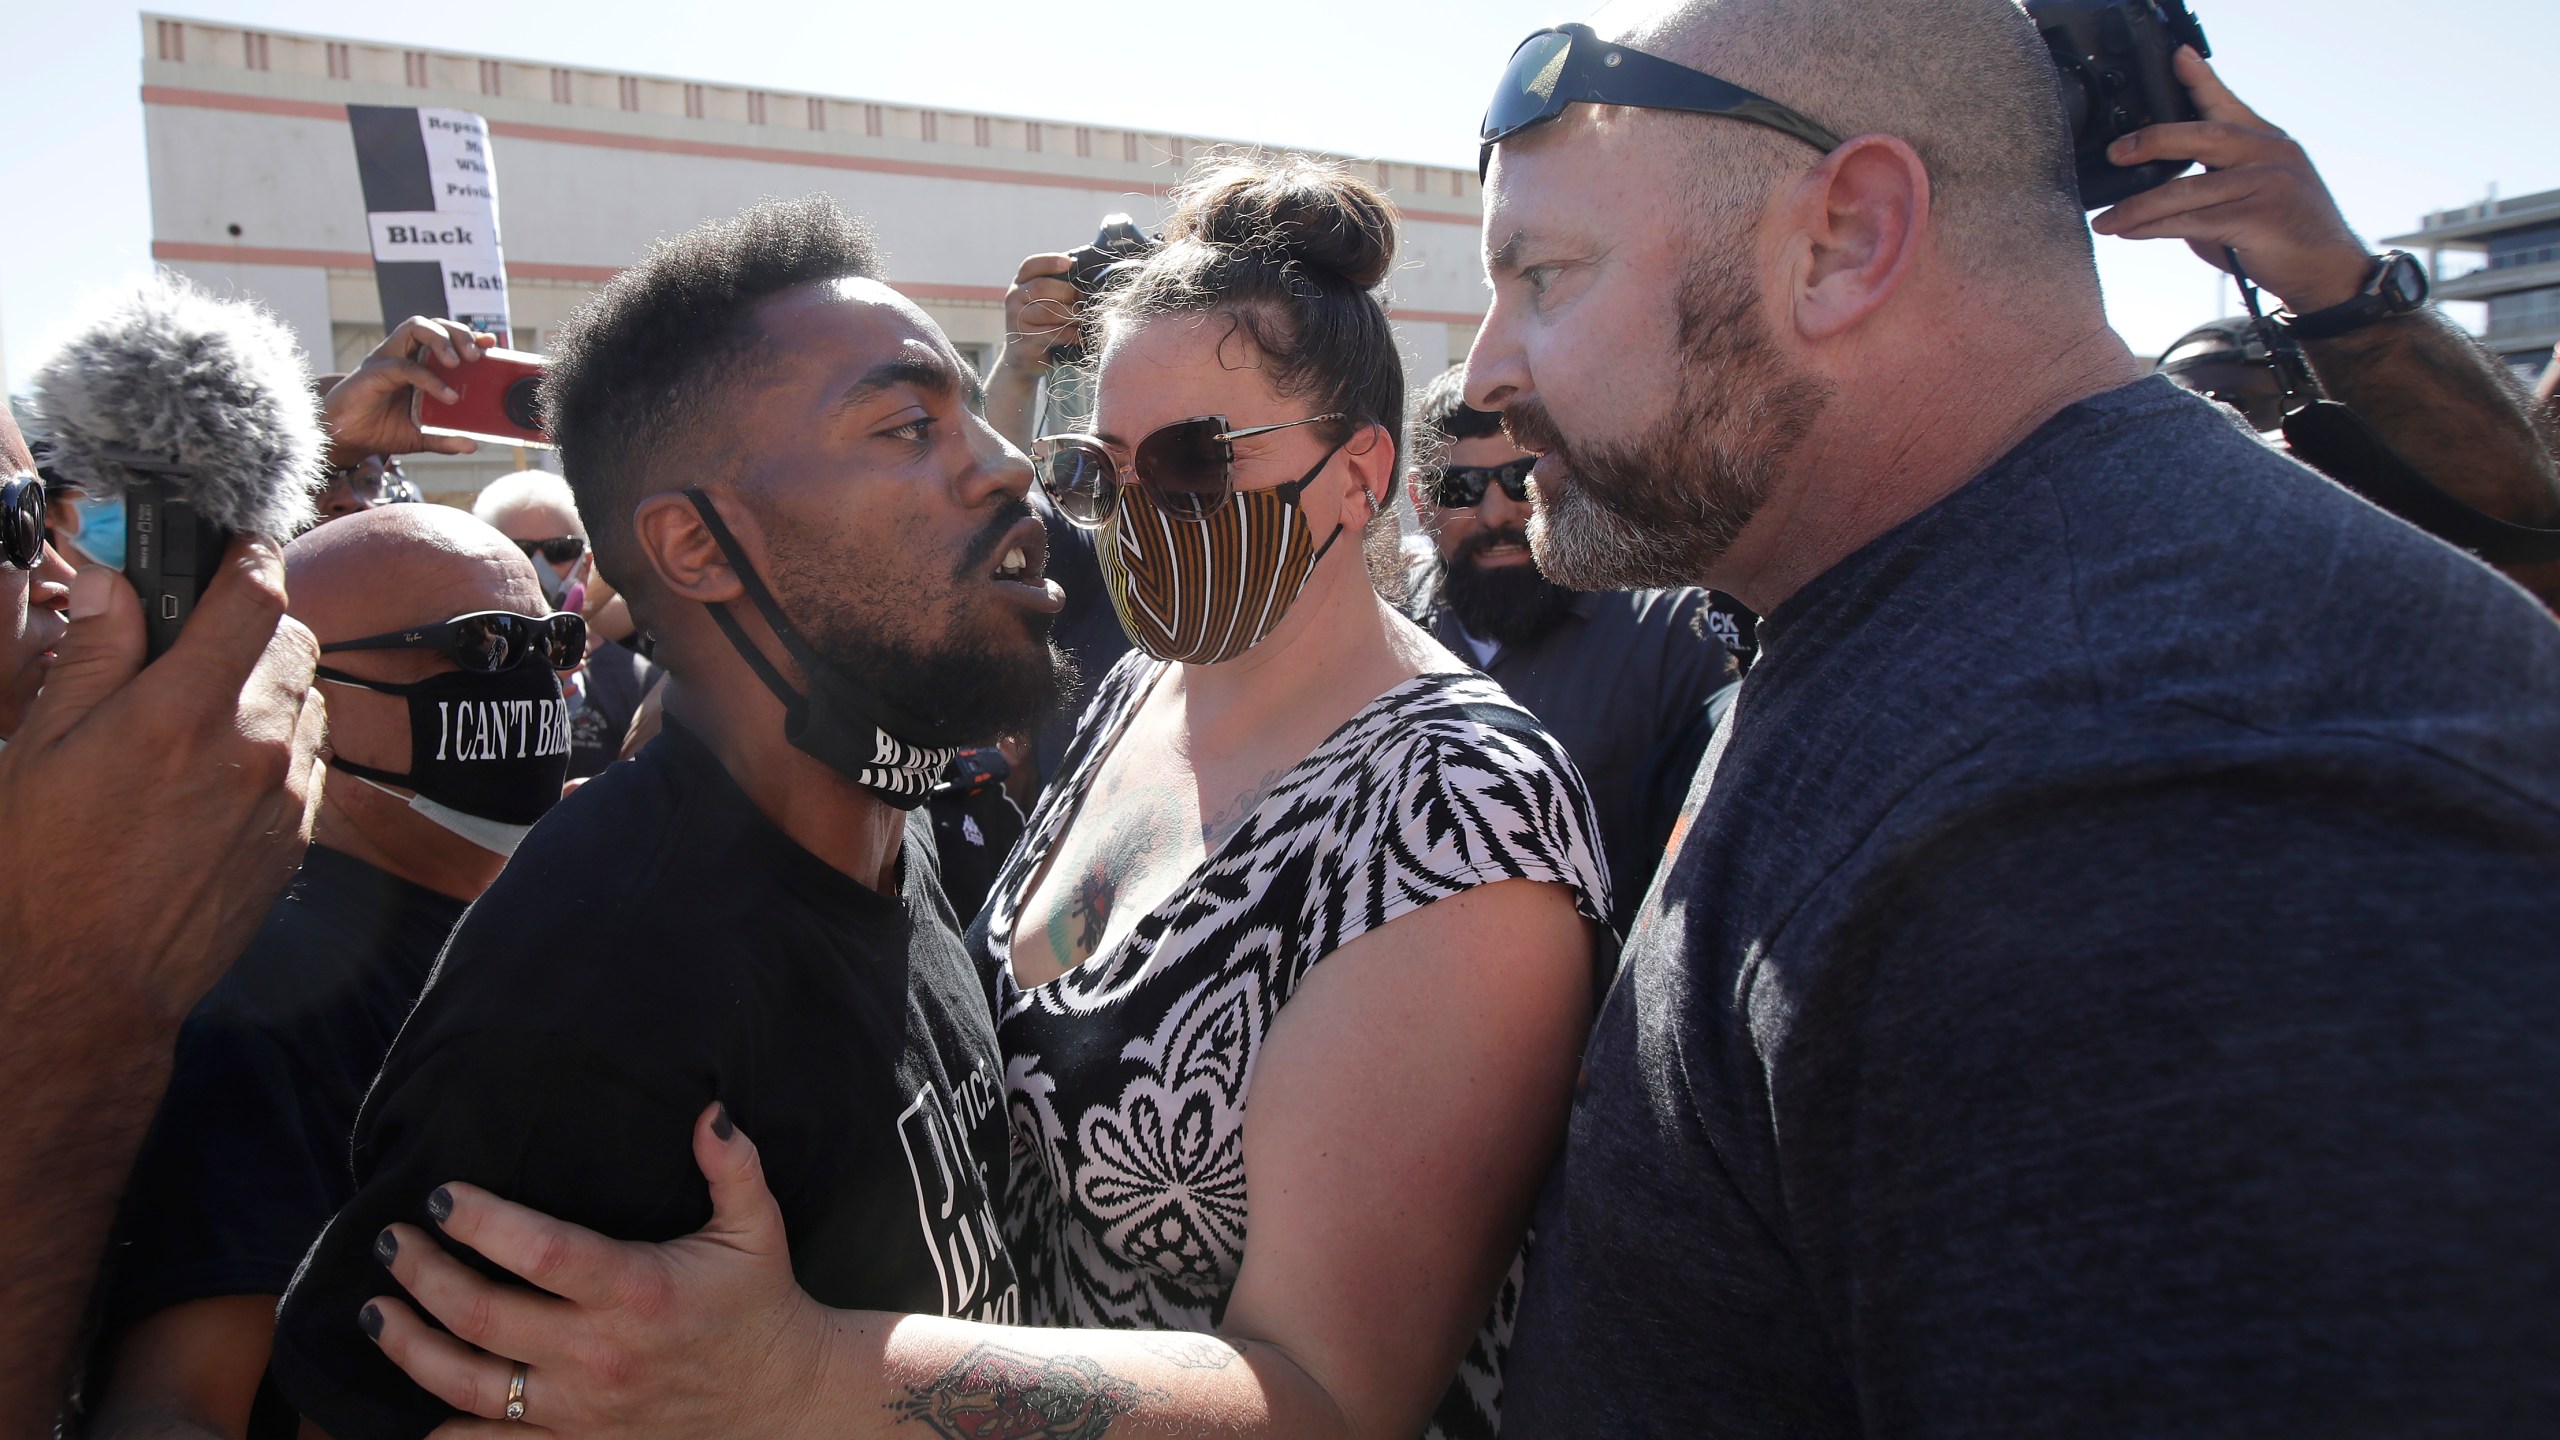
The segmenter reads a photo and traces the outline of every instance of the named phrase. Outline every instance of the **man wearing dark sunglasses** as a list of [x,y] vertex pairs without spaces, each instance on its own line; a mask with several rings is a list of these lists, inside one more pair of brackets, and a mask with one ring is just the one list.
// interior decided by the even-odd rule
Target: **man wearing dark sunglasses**
[[484,486],[474,501],[473,514],[506,535],[535,563],[546,595],[556,604],[579,573],[588,549],[588,535],[567,482],[555,474],[531,469],[499,477]]
[[1565,1154],[1542,1203],[1505,1393],[1505,1436],[1658,1435],[2511,1433],[2552,1411],[2560,1078],[2560,628],[2507,581],[2296,467],[2133,360],[2106,322],[2049,51],[2011,0],[1714,0],[1531,37],[1501,77],[1484,123],[1490,312],[1468,358],[1468,397],[1538,456],[1529,540],[1547,573],[1570,585],[1704,584],[1761,614],[1760,653],[1706,762],[1587,1047]]
[[[0,1350],[13,1358],[0,1380],[0,1434],[48,1434],[54,1427],[115,1204],[164,1084],[178,1021],[239,953],[304,852],[319,771],[313,757],[325,729],[308,630],[284,614],[283,567],[270,541],[236,541],[175,646],[145,666],[142,613],[133,589],[105,566],[83,566],[58,605],[48,590],[60,565],[18,528],[0,565],[0,602],[14,618],[6,679],[15,697],[42,663],[41,693],[20,711],[0,763],[0,979],[0,1090],[16,1098],[0,1128],[11,1181],[0,1195]],[[32,473],[36,465],[6,407],[0,407],[0,478]]]
[[515,829],[556,803],[565,767],[555,669],[583,652],[576,616],[547,616],[529,564],[503,539],[459,511],[423,504],[366,511],[315,529],[285,548],[291,611],[321,642],[321,688],[329,704],[329,778],[304,864],[232,970],[197,1006],[180,1033],[170,1088],[135,1167],[103,1280],[104,1326],[89,1395],[95,1436],[153,1433],[184,1423],[249,1440],[295,1434],[295,1418],[264,1378],[275,1307],[312,1237],[350,1193],[345,1148],[362,1097],[455,921],[499,873]]
[[[558,474],[537,470],[512,473],[489,482],[474,500],[473,513],[513,540],[532,563],[552,604],[602,616],[590,598],[594,593],[587,527],[580,517],[572,487]],[[587,663],[566,679],[571,701],[572,747],[571,776],[590,778],[620,754],[637,710],[664,672],[627,645],[600,636],[593,639]]]
[[1733,683],[1732,659],[1707,627],[1705,592],[1691,588],[1577,593],[1555,584],[1538,571],[1525,531],[1531,514],[1529,471],[1534,459],[1501,434],[1500,417],[1464,404],[1462,368],[1452,367],[1423,390],[1412,414],[1408,490],[1431,550],[1411,575],[1406,610],[1444,645],[1491,676],[1563,743],[1588,785],[1612,877],[1613,924],[1623,935],[1646,890],[1721,707],[1710,703]]
[[42,685],[53,650],[67,631],[63,617],[74,571],[49,541],[45,516],[48,504],[45,486],[30,467],[0,479],[0,614],[9,624],[5,654],[0,652],[0,741],[15,733],[20,719]]

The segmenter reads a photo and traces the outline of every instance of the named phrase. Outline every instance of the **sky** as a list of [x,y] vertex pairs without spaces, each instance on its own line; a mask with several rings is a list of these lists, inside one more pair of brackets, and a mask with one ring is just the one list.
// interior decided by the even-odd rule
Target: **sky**
[[[1586,15],[1587,0],[1290,0],[1278,5],[1145,0],[883,4],[873,0],[640,0],[474,5],[327,4],[313,0],[202,0],[161,11],[216,21],[765,87],[1294,146],[1421,163],[1472,165],[1475,124],[1504,59],[1529,30]],[[2552,0],[2455,0],[2418,8],[2393,0],[2193,0],[2225,77],[2245,102],[2304,142],[2354,227],[2370,240],[2415,229],[2423,212],[2560,186],[2550,98],[2560,77],[2560,4]],[[141,12],[98,0],[11,0],[9,81],[0,88],[0,357],[8,387],[18,389],[85,302],[146,272],[150,234],[139,84]],[[2099,238],[2110,316],[2136,351],[2153,354],[2190,326],[2238,308],[2226,283],[2178,244]]]

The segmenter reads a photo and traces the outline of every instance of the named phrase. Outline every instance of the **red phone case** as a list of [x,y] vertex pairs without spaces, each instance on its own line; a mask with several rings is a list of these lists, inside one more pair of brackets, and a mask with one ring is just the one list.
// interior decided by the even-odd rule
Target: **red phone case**
[[553,442],[541,425],[536,389],[544,369],[543,357],[530,353],[497,348],[483,352],[478,361],[438,372],[460,395],[449,404],[422,390],[413,391],[412,417],[422,433],[465,437],[499,444],[551,447]]

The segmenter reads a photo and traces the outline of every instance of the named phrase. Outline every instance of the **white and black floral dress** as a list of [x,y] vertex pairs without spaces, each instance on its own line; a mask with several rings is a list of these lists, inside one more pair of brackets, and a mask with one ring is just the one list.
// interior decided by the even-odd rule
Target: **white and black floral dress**
[[[1109,674],[995,888],[972,943],[989,970],[1004,1057],[1014,1153],[1005,1220],[1031,1323],[1077,1327],[1212,1329],[1220,1320],[1245,1250],[1248,1209],[1241,1129],[1257,1056],[1274,1021],[1310,969],[1339,946],[1412,910],[1475,886],[1513,878],[1563,884],[1596,925],[1608,914],[1607,873],[1584,784],[1560,745],[1495,683],[1472,672],[1421,675],[1380,695],[1283,776],[1241,825],[1119,945],[1047,984],[1024,990],[1011,976],[1010,945],[1026,890],[1090,788],[1095,772],[1164,666],[1135,652]],[[1517,1262],[1428,1433],[1454,1440],[1497,1432],[1501,1368],[1521,1276]]]

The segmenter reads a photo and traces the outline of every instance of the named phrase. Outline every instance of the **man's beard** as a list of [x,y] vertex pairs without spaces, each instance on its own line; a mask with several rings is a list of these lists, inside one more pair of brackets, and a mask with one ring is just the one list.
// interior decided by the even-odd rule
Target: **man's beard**
[[1539,568],[1554,582],[1580,590],[1698,585],[1766,500],[1779,463],[1800,444],[1830,396],[1826,385],[1790,368],[1768,335],[1746,272],[1738,265],[1702,264],[1694,268],[1678,294],[1678,401],[1648,430],[1626,441],[1567,440],[1541,403],[1532,400],[1504,409],[1504,426],[1516,445],[1553,456],[1561,476],[1544,466],[1536,482],[1529,533]]
[[896,622],[925,619],[912,585],[875,572],[852,545],[837,552],[774,538],[775,597],[817,655],[878,700],[882,714],[903,717],[892,737],[923,748],[990,743],[1000,736],[1029,733],[1072,695],[1079,680],[1073,662],[1047,639],[1053,616],[1023,611],[1024,636],[973,636],[962,627],[970,586],[986,584],[996,550],[1030,509],[1019,504],[1002,509],[973,540],[952,576],[952,606],[937,643],[919,642],[929,627]]
[[1520,530],[1479,528],[1460,541],[1456,553],[1444,560],[1440,598],[1467,633],[1508,646],[1526,645],[1547,634],[1568,612],[1575,593],[1547,579],[1534,564],[1485,567],[1479,560],[1483,549],[1505,542],[1527,545],[1527,537]]

